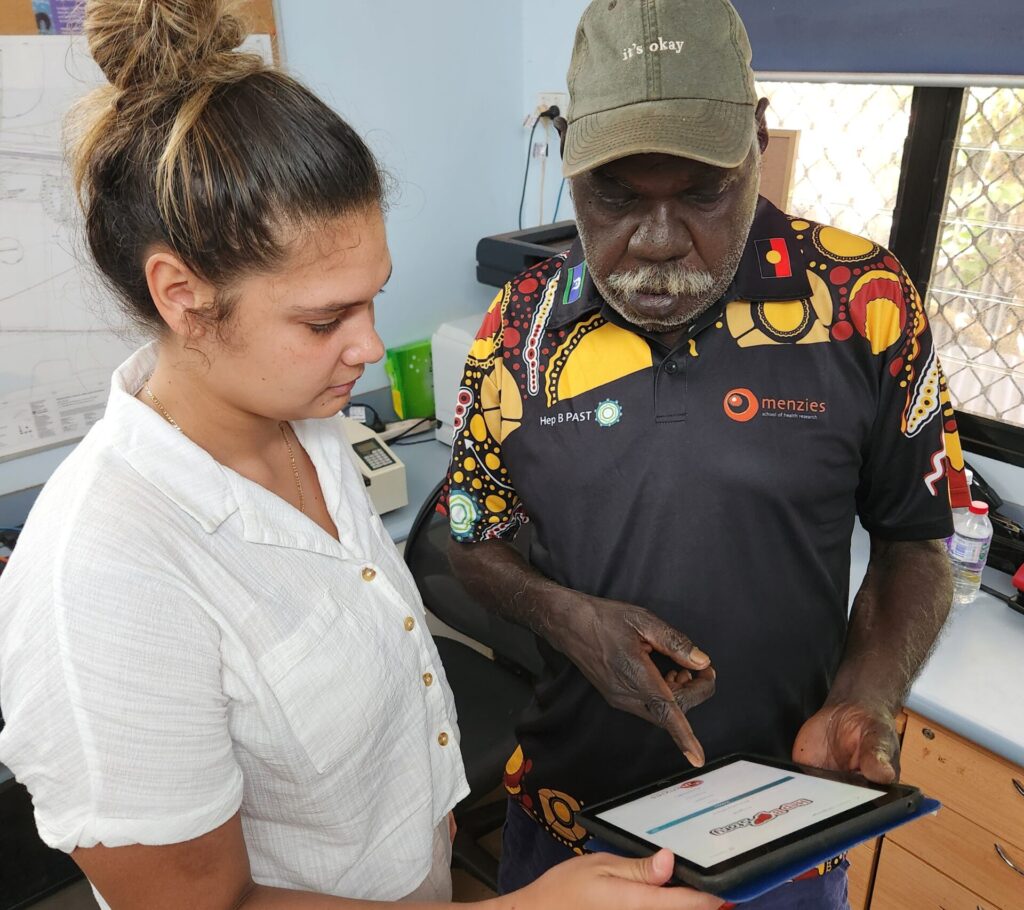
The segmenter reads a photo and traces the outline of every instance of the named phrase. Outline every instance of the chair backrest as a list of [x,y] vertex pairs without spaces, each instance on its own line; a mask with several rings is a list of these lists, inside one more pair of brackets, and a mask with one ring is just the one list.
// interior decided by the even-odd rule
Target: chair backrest
[[[539,678],[543,669],[543,661],[537,648],[536,638],[529,630],[503,620],[481,606],[466,590],[452,572],[448,556],[450,537],[448,519],[436,510],[445,486],[443,480],[434,489],[421,506],[405,543],[404,557],[428,610],[450,627],[490,648],[498,660],[513,667],[534,679]],[[528,556],[530,530],[528,524],[516,537],[515,546]]]

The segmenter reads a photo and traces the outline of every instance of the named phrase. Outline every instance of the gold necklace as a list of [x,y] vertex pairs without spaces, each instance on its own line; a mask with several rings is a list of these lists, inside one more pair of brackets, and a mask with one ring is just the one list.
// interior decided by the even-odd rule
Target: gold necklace
[[[299,511],[304,514],[304,496],[299,473],[292,446],[288,438],[285,428],[286,424],[283,420],[278,425],[287,450],[294,480],[299,499]],[[150,388],[147,380],[142,388],[161,414],[171,426],[179,432],[183,433],[180,427],[159,399]]]
[[279,426],[289,457],[295,483],[299,498],[299,511],[304,514],[304,495],[298,470],[292,447],[290,443],[285,429],[286,423],[282,421]]
[[150,398],[159,411],[171,426],[180,432],[183,432],[180,427],[150,388],[147,380],[144,384],[143,388],[148,397]]

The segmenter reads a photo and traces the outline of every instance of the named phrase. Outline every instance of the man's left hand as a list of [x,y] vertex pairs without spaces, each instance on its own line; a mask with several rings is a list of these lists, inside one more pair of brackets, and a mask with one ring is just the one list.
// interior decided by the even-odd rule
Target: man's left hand
[[893,715],[888,709],[854,702],[841,702],[823,707],[805,723],[798,734],[793,749],[793,760],[799,763],[829,770],[858,773],[870,781],[878,783],[892,783],[898,780],[900,749]]

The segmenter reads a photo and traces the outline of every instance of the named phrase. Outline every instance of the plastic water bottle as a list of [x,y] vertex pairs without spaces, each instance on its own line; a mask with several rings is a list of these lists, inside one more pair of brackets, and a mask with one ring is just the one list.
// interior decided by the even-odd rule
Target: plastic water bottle
[[[955,507],[951,510],[955,527],[958,517],[965,517],[969,514],[969,509],[966,505],[962,507]],[[973,491],[973,472],[969,467],[965,467],[965,475],[968,492],[970,495]],[[953,534],[945,539],[944,543],[948,553],[952,544]]]
[[988,516],[988,504],[977,500],[972,502],[968,510],[954,513],[954,533],[949,540],[948,549],[954,582],[953,605],[966,604],[973,601],[980,587],[982,571],[986,561],[993,534],[992,524]]

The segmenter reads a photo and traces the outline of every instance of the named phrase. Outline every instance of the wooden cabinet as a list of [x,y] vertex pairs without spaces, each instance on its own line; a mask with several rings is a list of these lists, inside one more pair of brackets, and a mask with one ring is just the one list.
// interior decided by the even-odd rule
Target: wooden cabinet
[[876,851],[875,873],[867,906],[874,910],[979,910],[1019,910],[1024,907],[1024,770],[916,715],[909,714],[902,749],[902,780],[920,787],[926,794],[939,800],[944,808],[933,818],[920,820],[889,833]]
[[903,778],[941,801],[945,807],[1004,837],[1019,847],[1024,847],[1024,769],[1011,764],[976,745],[917,716],[910,714],[903,740],[902,757]]
[[880,849],[880,856],[870,904],[873,910],[1002,910],[987,902],[886,838]]
[[876,859],[877,841],[870,841],[860,845],[849,852],[848,859],[850,866],[848,871],[849,887],[849,899],[851,910],[865,910],[869,905],[869,900]]

